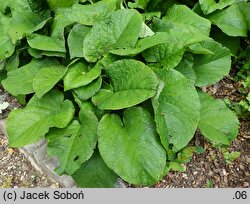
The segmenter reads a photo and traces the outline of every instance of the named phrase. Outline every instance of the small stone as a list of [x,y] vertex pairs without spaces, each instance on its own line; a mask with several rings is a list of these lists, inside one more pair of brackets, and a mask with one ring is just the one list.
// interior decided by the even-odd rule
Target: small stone
[[197,175],[199,173],[196,171],[192,173],[195,175]]
[[49,188],[57,188],[59,187],[55,184],[53,184],[49,186],[51,187]]
[[239,167],[241,170],[245,170],[244,166],[241,164],[240,163]]
[[209,176],[213,176],[215,174],[210,170],[208,174]]
[[249,183],[248,182],[244,182],[244,187],[249,187]]

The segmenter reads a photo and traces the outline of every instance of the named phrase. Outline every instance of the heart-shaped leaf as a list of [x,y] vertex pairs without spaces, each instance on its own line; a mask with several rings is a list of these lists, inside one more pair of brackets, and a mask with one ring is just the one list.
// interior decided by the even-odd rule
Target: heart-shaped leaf
[[166,163],[166,153],[164,149],[161,145],[158,140],[154,122],[150,114],[142,108],[138,107],[136,107],[125,110],[123,119],[121,120],[119,116],[115,114],[108,114],[103,117],[98,126],[98,132],[99,138],[98,140],[100,153],[106,164],[113,170],[123,179],[134,184],[143,185],[150,185],[156,182],[162,178]]

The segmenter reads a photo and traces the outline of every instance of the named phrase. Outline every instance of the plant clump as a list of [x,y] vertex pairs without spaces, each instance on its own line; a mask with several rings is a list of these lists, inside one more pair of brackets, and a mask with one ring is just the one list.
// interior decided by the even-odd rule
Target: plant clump
[[185,171],[185,164],[191,159],[193,152],[202,152],[202,148],[188,146],[198,129],[207,140],[217,147],[227,146],[237,137],[239,121],[233,112],[227,108],[223,101],[215,99],[203,92],[201,88],[215,83],[228,75],[231,68],[231,56],[237,55],[241,40],[247,37],[250,26],[250,4],[247,0],[215,1],[204,0],[194,1],[112,0],[63,0],[59,1],[55,0],[1,0],[0,5],[0,80],[3,87],[26,106],[21,109],[13,110],[8,117],[7,128],[10,147],[19,147],[36,142],[44,138],[48,141],[48,156],[56,156],[61,163],[55,170],[59,175],[64,174],[71,175],[79,187],[114,187],[118,177],[134,185],[153,185],[164,177],[169,170]]

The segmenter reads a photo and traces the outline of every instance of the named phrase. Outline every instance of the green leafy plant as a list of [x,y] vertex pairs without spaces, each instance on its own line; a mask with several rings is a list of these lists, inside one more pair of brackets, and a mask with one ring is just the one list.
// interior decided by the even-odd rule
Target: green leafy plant
[[194,152],[202,152],[201,148],[187,147],[197,129],[211,142],[217,147],[229,145],[237,136],[239,123],[234,113],[227,108],[224,102],[214,99],[199,89],[217,82],[229,73],[231,66],[231,49],[227,45],[211,36],[218,36],[212,31],[215,27],[220,28],[223,35],[236,39],[236,44],[239,37],[246,37],[250,26],[248,9],[250,5],[247,1],[232,0],[225,3],[202,0],[197,1],[155,1],[151,0],[145,1],[99,0],[101,1],[55,0],[42,0],[38,1],[28,0],[2,0],[0,4],[0,68],[2,86],[10,93],[26,104],[24,108],[12,111],[8,117],[7,128],[10,146],[19,147],[36,142],[44,138],[48,141],[48,156],[59,158],[60,164],[55,171],[59,174],[67,174],[72,176],[80,187],[114,187],[118,177],[130,183],[138,185],[152,185],[160,180],[170,169],[182,171],[186,168],[182,165],[190,160]]
[[222,149],[222,152],[226,163],[228,164],[232,164],[232,162],[240,156],[240,152],[237,151],[229,152],[225,149]]
[[213,188],[214,184],[214,183],[211,179],[207,179],[206,186],[204,187],[209,188]]

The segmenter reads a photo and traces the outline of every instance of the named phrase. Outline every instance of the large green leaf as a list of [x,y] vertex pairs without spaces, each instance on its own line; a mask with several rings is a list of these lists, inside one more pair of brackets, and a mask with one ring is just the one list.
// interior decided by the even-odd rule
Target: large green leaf
[[27,38],[29,46],[34,49],[38,50],[54,52],[59,52],[64,53],[65,51],[64,41],[63,43],[59,43],[63,40],[59,37],[59,38],[47,36],[42,35],[34,33]]
[[81,168],[73,175],[72,176],[76,183],[78,187],[85,188],[114,188],[115,186],[116,181],[118,177],[105,163],[99,154],[100,153],[94,153],[94,154],[89,160],[82,164]]
[[236,56],[237,56],[239,48],[240,48],[240,37],[233,37],[229,36],[222,32],[217,29],[217,31],[215,28],[214,32],[211,33],[211,38],[212,38],[216,41],[222,44],[222,46],[223,46],[229,49],[231,53],[231,55]]
[[42,14],[40,13],[29,12],[29,11],[24,10],[22,11],[16,11],[12,13],[12,18],[10,23],[9,34],[13,42],[18,42],[16,41],[20,40],[28,35],[32,34],[33,32],[38,30],[42,28],[47,22],[49,19],[50,21],[50,13],[48,12]]
[[202,92],[199,92],[199,95],[201,103],[201,108],[200,119],[198,127],[203,135],[210,141],[215,145],[229,145],[231,141],[235,139],[237,136],[238,132],[239,122],[237,118],[233,112],[227,108],[224,102],[220,100],[216,100],[214,99],[210,96]]
[[98,140],[100,153],[106,164],[113,170],[123,179],[131,183],[141,185],[149,185],[153,184],[162,178],[166,163],[166,153],[164,149],[161,145],[158,140],[154,122],[151,116],[147,111],[140,107],[133,107],[135,108],[128,109],[124,111],[124,116],[122,120],[117,114],[108,114],[103,117],[98,126],[98,134],[99,138]]
[[21,0],[17,1],[13,0],[9,0],[8,2],[3,3],[2,7],[5,11],[6,6],[10,7],[11,11],[11,17],[4,16],[0,11],[0,31],[1,29],[0,38],[0,61],[12,55],[14,51],[15,45],[20,43],[19,41],[25,37],[42,28],[47,22],[50,18],[50,12],[45,10],[44,12],[33,11],[28,1],[26,0]]
[[68,40],[68,44],[69,48],[70,56],[71,59],[77,57],[83,57],[83,43],[84,39],[89,32],[91,28],[90,27],[79,24],[76,24],[72,29],[70,33],[69,32]]
[[9,57],[13,54],[15,49],[15,45],[12,42],[10,37],[9,36],[8,31],[10,27],[10,23],[11,19],[5,16],[0,12],[0,28],[1,32],[0,35],[0,48],[1,46],[0,53],[0,61],[4,60],[4,59]]
[[110,50],[118,48],[125,48],[134,47],[136,43],[140,33],[142,25],[142,18],[140,14],[136,10],[122,9],[123,10],[118,10],[113,13],[109,18],[103,21],[95,23],[91,30],[84,40],[83,47],[83,54],[86,60],[90,62],[95,62]]
[[116,110],[125,108],[133,106],[138,104],[152,97],[156,94],[156,90],[158,83],[157,78],[152,70],[144,64],[142,62],[130,59],[123,59],[125,60],[120,60],[113,63],[106,67],[105,70],[111,79],[115,90],[111,90],[101,89],[92,99],[93,103],[100,109],[112,110]]
[[226,48],[221,46],[221,44],[211,39],[200,43],[202,47],[203,47],[213,52],[214,54],[199,55],[195,55],[194,58],[194,63],[193,68],[196,74],[196,81],[195,85],[201,87],[199,86],[204,86],[209,85],[218,81],[224,77],[224,76],[228,75],[231,67],[231,58],[230,51]]
[[76,120],[75,120],[67,127],[63,129],[51,129],[47,135],[45,136],[48,141],[48,154],[50,157],[55,156],[59,159],[60,165],[56,168],[56,172],[60,175],[64,173],[71,175],[80,168],[82,163],[86,161],[92,156],[97,140],[97,129],[98,121],[96,117],[93,112],[86,110],[81,110],[79,115],[80,123]]
[[33,34],[28,37],[28,42],[31,47],[35,49],[47,51],[66,52],[65,46],[64,31],[65,27],[72,24],[77,22],[83,25],[92,25],[97,22],[106,18],[111,14],[108,14],[112,11],[107,3],[101,1],[92,5],[88,5],[74,4],[70,7],[62,8],[58,8],[55,13],[55,16],[53,20],[52,28],[52,34],[49,36],[38,34]]
[[166,15],[162,19],[165,24],[166,22],[166,25],[164,26],[171,28],[171,26],[176,26],[190,29],[190,32],[195,33],[195,32],[199,32],[207,36],[209,36],[209,35],[211,24],[208,20],[200,16],[195,13],[185,5],[173,5],[168,11]]
[[63,80],[64,82],[64,90],[66,91],[72,89],[81,87],[85,86],[89,84],[94,80],[100,76],[101,72],[101,68],[98,63],[94,68],[93,68],[89,70],[87,63],[80,61],[75,63],[69,67],[67,72]]
[[50,11],[44,8],[44,4],[41,0],[37,1],[31,0],[8,0],[8,6],[10,7],[11,13],[10,26],[7,31],[13,43],[18,43],[18,41],[25,37],[42,28],[47,22],[47,21],[51,19],[50,15]]
[[36,58],[43,58],[43,56],[54,57],[58,57],[65,58],[66,56],[67,55],[63,52],[51,51],[40,50],[34,49],[30,47],[28,49],[29,54],[33,57]]
[[157,45],[147,50],[143,53],[143,56],[147,62],[157,62],[161,64],[163,67],[168,69],[173,68],[178,65],[181,60],[184,53],[184,48],[183,44],[179,42],[180,43],[169,43]]
[[38,72],[34,78],[33,81],[33,87],[35,91],[37,96],[40,98],[46,93],[52,89],[58,81],[62,79],[62,77],[66,74],[67,70],[66,67],[65,67],[61,65],[56,65],[58,66],[52,66],[43,68],[40,70]]
[[137,8],[144,9],[145,10],[147,6],[150,1],[151,0],[135,0],[134,3],[130,2],[128,4],[129,7],[132,8]]
[[34,12],[32,11],[36,12],[40,12],[34,9],[34,8],[39,5],[42,6],[43,0],[6,0],[8,1],[8,5],[13,13],[13,11],[23,11]]
[[9,141],[10,147],[19,147],[36,142],[42,138],[49,130],[50,127],[54,127],[63,128],[67,126],[73,118],[74,112],[74,107],[71,101],[64,100],[63,94],[57,91],[53,90],[45,95],[40,99],[35,96],[31,99],[26,108],[22,109],[18,109],[11,112],[8,118],[7,125],[7,130]]
[[216,10],[220,10],[234,3],[240,2],[243,1],[247,1],[245,0],[218,0],[220,1],[212,0],[199,0],[199,3],[203,12],[207,15],[207,14],[211,13]]
[[58,62],[56,60],[48,59],[40,59],[42,60],[33,59],[31,62],[26,65],[23,66],[18,69],[8,72],[8,77],[2,83],[2,84],[6,90],[15,96],[22,94],[29,94],[34,92],[33,83],[34,78],[39,71],[43,68],[54,66],[58,65]]
[[156,96],[153,100],[153,104],[155,113],[155,119],[157,126],[157,130],[160,135],[162,143],[167,150],[169,146],[169,143],[173,144],[173,150],[177,152],[188,144],[193,137],[198,125],[200,109],[200,103],[198,95],[193,84],[184,76],[176,70],[159,70],[157,73],[161,81],[158,92]]
[[240,36],[247,37],[248,25],[247,20],[243,13],[237,4],[234,4],[229,7],[220,11],[217,11],[213,13],[208,16],[209,19],[212,23],[213,24],[217,26],[226,34],[230,36]]
[[246,2],[242,2],[237,4],[239,7],[241,11],[241,12],[244,16],[248,26],[248,30],[250,30],[250,11],[249,13],[250,7],[250,2],[244,3]]
[[59,9],[57,8],[69,7],[73,4],[78,2],[78,0],[47,0],[48,3],[51,9],[54,10]]

